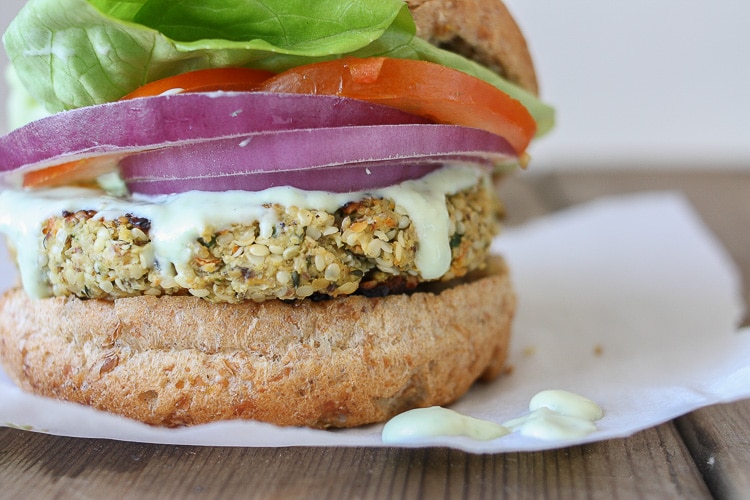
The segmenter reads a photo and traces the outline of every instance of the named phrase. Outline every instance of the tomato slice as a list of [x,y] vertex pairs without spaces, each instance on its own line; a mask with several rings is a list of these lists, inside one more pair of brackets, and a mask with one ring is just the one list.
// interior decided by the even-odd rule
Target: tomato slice
[[344,58],[336,60],[296,67],[276,75],[259,86],[259,91],[338,95],[386,105],[428,118],[436,122],[468,126],[483,129],[504,137],[521,156],[536,133],[536,122],[523,105],[489,83],[457,70],[426,61],[386,58]]
[[119,161],[124,156],[115,154],[77,160],[26,173],[23,178],[23,187],[30,188],[56,187],[66,185],[86,185],[93,184],[96,177],[114,171]]
[[250,91],[257,90],[258,85],[275,75],[269,71],[245,68],[210,68],[212,69],[197,70],[168,77],[145,84],[122,98],[123,100],[135,98],[159,95],[169,91],[190,92],[231,91]]
[[[268,71],[244,68],[217,68],[193,71],[151,82],[126,95],[123,99],[152,96],[179,89],[179,92],[248,91],[333,95],[358,99],[389,106],[430,119],[435,122],[473,127],[489,131],[505,138],[512,146],[522,161],[526,157],[525,152],[536,131],[536,122],[522,104],[490,84],[460,71],[437,64],[423,61],[380,57],[376,58],[346,58],[296,67],[276,75]],[[24,178],[24,187],[47,187],[90,180],[115,168],[119,155],[75,161],[27,173]]]

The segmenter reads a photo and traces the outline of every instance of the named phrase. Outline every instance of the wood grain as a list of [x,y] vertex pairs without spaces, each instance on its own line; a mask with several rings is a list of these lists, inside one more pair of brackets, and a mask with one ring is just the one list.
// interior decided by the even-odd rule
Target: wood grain
[[750,399],[736,403],[714,406],[696,411],[684,417],[677,419],[676,424],[697,465],[710,489],[717,498],[747,499],[750,493]]
[[[740,497],[750,489],[750,401],[711,407],[627,438],[544,452],[474,455],[448,449],[340,448],[224,448],[156,445],[50,436],[7,428],[0,428],[0,498],[373,498],[553,498],[558,499],[619,498],[679,498]],[[603,196],[637,191],[670,189],[682,191],[728,250],[747,280],[750,275],[750,195],[750,174],[722,173],[623,172],[610,174],[580,173],[518,176],[504,181],[500,188],[509,212],[506,224],[516,225],[548,212]]]
[[[745,284],[750,283],[750,175],[738,172],[696,172],[688,173],[658,172],[644,173],[621,172],[611,175],[596,173],[580,173],[555,176],[544,181],[549,197],[564,205],[586,201],[605,195],[651,190],[671,190],[683,193],[724,247],[737,266]],[[676,420],[677,426],[713,494],[721,498],[748,498],[750,494],[750,400],[705,408]],[[750,287],[744,286],[746,311],[750,312]],[[750,316],[746,315],[742,324],[750,326]]]
[[554,498],[644,498],[658,496],[665,498],[706,498],[708,490],[673,426],[669,423],[629,438],[546,452],[476,455],[448,449],[330,448],[276,448],[252,449],[154,445],[56,437],[10,429],[0,429],[0,482],[3,486],[2,496],[9,498],[87,498],[92,497],[141,498],[426,498],[496,498],[505,495],[521,498],[539,498],[554,492]]

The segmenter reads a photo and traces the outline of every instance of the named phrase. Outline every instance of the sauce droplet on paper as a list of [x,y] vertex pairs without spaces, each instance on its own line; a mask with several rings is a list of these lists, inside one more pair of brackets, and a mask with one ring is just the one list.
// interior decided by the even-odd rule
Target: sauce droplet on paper
[[437,406],[422,408],[407,411],[398,415],[387,422],[382,432],[383,442],[390,443],[406,442],[424,438],[444,436],[464,436],[479,440],[490,440],[498,438],[510,433],[512,431],[505,426],[489,421],[470,417],[449,409]]
[[446,436],[463,436],[479,440],[494,440],[518,430],[524,436],[547,440],[560,440],[580,438],[596,431],[595,421],[603,417],[603,411],[599,405],[593,401],[577,394],[562,390],[545,390],[535,395],[531,400],[529,406],[530,413],[501,424],[464,415],[449,409],[436,406],[411,410],[398,415],[386,423],[382,432],[382,438],[385,443],[401,443],[418,441],[422,439]]

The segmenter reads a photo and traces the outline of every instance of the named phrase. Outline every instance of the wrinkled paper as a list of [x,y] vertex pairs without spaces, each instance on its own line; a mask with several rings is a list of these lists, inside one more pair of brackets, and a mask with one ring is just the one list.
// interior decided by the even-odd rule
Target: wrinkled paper
[[[626,436],[705,406],[750,397],[750,329],[738,330],[744,311],[739,274],[725,252],[680,193],[658,192],[607,198],[571,208],[504,231],[492,246],[509,260],[519,300],[510,357],[511,372],[490,384],[479,384],[450,408],[471,416],[501,422],[526,414],[530,398],[542,389],[565,389],[599,402],[605,413],[593,435],[570,441],[544,441],[513,434],[491,441],[474,441],[467,438],[437,438],[408,446],[447,446],[478,453],[547,449]],[[334,431],[287,428],[252,422],[228,422],[177,429],[155,428],[76,405],[22,393],[0,370],[0,424],[60,435],[158,443],[229,446],[383,446],[380,436],[382,425]],[[4,248],[0,248],[0,289],[8,288],[16,276]]]

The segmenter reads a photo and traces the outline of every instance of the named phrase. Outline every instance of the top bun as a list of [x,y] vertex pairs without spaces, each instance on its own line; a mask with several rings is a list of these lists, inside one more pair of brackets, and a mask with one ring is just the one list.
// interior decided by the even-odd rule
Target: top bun
[[533,63],[523,34],[505,5],[499,0],[405,0],[415,20],[418,35],[437,46],[462,55],[491,69],[508,80],[538,96],[538,83]]

